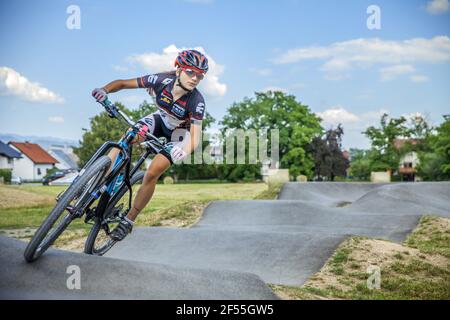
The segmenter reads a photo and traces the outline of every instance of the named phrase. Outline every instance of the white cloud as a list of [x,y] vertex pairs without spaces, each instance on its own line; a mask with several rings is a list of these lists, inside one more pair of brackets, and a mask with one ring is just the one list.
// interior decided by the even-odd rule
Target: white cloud
[[49,117],[48,120],[49,122],[56,123],[64,123],[64,118],[61,116],[52,116],[54,117]]
[[387,67],[380,69],[381,79],[383,81],[388,81],[392,80],[401,75],[412,73],[416,70],[414,67],[410,65],[396,65],[388,67]]
[[288,94],[288,90],[284,88],[273,86],[269,86],[261,90],[261,92],[265,92],[270,91],[274,92],[278,91],[286,94],[287,92]]
[[325,63],[321,68],[323,71],[332,72],[342,71],[350,69],[350,62],[345,60],[346,59],[333,58]]
[[277,64],[290,64],[300,62],[306,60],[326,60],[320,69],[325,72],[328,79],[334,80],[344,78],[348,76],[347,72],[353,68],[357,67],[361,68],[368,67],[379,64],[384,65],[400,65],[411,64],[416,62],[429,63],[437,63],[450,61],[450,38],[447,36],[437,36],[430,39],[420,38],[416,38],[400,41],[391,41],[374,38],[367,39],[363,38],[334,43],[327,46],[314,46],[301,48],[291,49],[283,53],[272,61]]
[[340,122],[348,128],[360,130],[365,128],[378,122],[381,117],[384,113],[390,113],[385,109],[381,109],[377,111],[371,111],[360,114],[356,114],[346,110],[342,105],[338,105],[326,110],[322,112],[316,112],[316,115],[322,119],[322,124],[326,126],[337,126]]
[[367,138],[361,133],[371,125],[377,126],[384,112],[389,114],[389,111],[385,109],[381,109],[376,111],[371,111],[359,114],[356,114],[345,109],[343,106],[338,105],[322,112],[316,112],[316,115],[322,118],[322,124],[325,129],[334,128],[340,123],[342,124],[344,131],[343,143],[345,148],[357,147],[358,148],[368,148],[370,144]]
[[337,106],[322,112],[317,112],[316,114],[321,118],[323,122],[327,124],[336,125],[340,123],[352,123],[356,122],[360,120],[358,116],[346,110],[342,107],[341,106]]
[[267,68],[257,69],[259,68],[250,68],[249,71],[250,71],[257,74],[257,75],[264,76],[268,76],[272,74],[272,70]]
[[448,11],[450,7],[449,1],[447,0],[432,0],[427,3],[426,10],[431,14],[437,15],[438,14],[442,14]]
[[426,76],[422,75],[414,75],[410,77],[410,80],[413,82],[419,83],[426,82],[430,79]]
[[425,115],[420,112],[411,112],[413,113],[405,114],[400,115],[407,119],[413,119],[411,120],[420,119],[425,119],[426,117]]
[[0,66],[0,95],[11,95],[16,96],[24,100],[34,102],[40,102],[61,103],[65,100],[57,94],[42,86],[36,82],[32,82],[13,69],[5,66]]
[[[128,61],[139,64],[147,70],[147,71],[156,73],[159,72],[174,70],[174,60],[179,52],[189,48],[178,48],[173,44],[163,49],[163,53],[149,52],[150,53],[136,54],[128,57]],[[220,83],[219,77],[224,71],[224,66],[219,64],[210,56],[206,54],[209,61],[209,69],[207,74],[199,85],[200,90],[209,96],[214,97],[225,95],[227,88],[226,84]],[[193,48],[205,54],[205,50],[201,47]]]

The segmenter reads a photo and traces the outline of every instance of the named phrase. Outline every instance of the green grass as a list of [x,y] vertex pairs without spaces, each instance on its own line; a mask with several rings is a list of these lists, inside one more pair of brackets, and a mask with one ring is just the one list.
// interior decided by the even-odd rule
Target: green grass
[[[272,286],[273,290],[282,297],[288,299],[350,299],[354,300],[365,299],[385,300],[390,299],[394,300],[435,299],[450,300],[450,259],[448,255],[450,248],[450,241],[448,241],[450,219],[427,216],[422,218],[416,229],[412,232],[403,245],[388,245],[389,241],[381,241],[389,248],[383,256],[377,256],[370,244],[371,239],[360,237],[354,237],[347,240],[340,246],[319,273],[313,275],[303,287],[282,286]],[[355,257],[367,257],[366,259],[382,261],[380,268],[381,272],[381,289],[369,289],[367,285],[368,274],[361,264],[368,261],[357,261]]]
[[255,200],[273,200],[277,198],[283,184],[277,183],[278,184],[273,184],[271,185],[265,190],[261,192],[254,197]]
[[[188,212],[190,208],[196,208],[200,205],[204,206],[208,203],[215,200],[229,200],[252,199],[267,190],[267,185],[263,183],[200,183],[198,184],[189,184],[157,185],[153,199],[141,213],[137,220],[137,225],[143,225],[147,222],[151,225],[163,224],[164,220],[176,218],[182,221],[184,216],[187,219],[186,226],[194,219]],[[27,203],[27,199],[20,199],[24,204],[19,207],[2,208],[0,212],[0,229],[16,229],[29,227],[36,228],[41,224],[43,220],[50,212],[54,205],[43,205],[37,206],[32,203]],[[1,186],[3,194],[14,193],[16,190],[29,192],[53,198],[67,187],[60,186],[31,186],[25,185],[23,186]],[[80,219],[72,223],[70,227],[74,229],[81,228],[89,228],[89,225],[85,225]],[[133,192],[135,196],[137,186]]]
[[428,216],[423,216],[420,221],[419,225],[407,239],[406,244],[410,247],[419,249],[421,252],[435,254],[440,254],[450,258],[450,224],[443,224],[441,219],[441,223],[438,223],[439,219],[438,217]]

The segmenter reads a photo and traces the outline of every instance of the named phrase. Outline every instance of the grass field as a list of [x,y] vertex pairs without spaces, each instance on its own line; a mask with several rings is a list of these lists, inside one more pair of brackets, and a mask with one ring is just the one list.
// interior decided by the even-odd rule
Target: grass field
[[[196,222],[201,215],[204,207],[210,202],[216,200],[232,200],[274,197],[275,193],[263,183],[203,183],[199,184],[176,184],[170,185],[158,184],[153,198],[150,203],[140,214],[136,222],[137,226],[164,226],[187,227]],[[55,204],[55,197],[67,187],[59,186],[25,185],[21,186],[0,185],[0,232],[21,239],[29,239],[35,230],[49,213]],[[58,247],[80,251],[83,240],[91,226],[78,219],[73,222],[63,236],[54,244]],[[135,186],[132,191],[134,195],[139,186]]]

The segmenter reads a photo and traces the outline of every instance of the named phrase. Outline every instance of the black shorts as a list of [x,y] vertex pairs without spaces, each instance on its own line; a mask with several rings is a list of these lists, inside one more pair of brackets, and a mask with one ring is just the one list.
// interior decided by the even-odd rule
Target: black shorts
[[[148,115],[140,119],[139,121],[145,123],[149,128],[149,132],[158,138],[163,137],[167,139],[167,142],[171,142],[176,145],[183,146],[189,139],[189,131],[184,128],[177,128],[173,130],[167,128],[164,123],[158,111]],[[160,153],[164,156],[173,164],[170,153],[163,149]]]

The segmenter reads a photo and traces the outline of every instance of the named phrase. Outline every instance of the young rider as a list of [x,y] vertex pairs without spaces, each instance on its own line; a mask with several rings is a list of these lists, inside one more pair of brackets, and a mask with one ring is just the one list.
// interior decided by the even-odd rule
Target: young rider
[[[173,146],[169,152],[164,150],[155,156],[146,172],[141,186],[138,191],[128,214],[110,234],[111,238],[118,241],[122,240],[132,229],[135,220],[140,211],[148,204],[154,192],[157,180],[174,162],[179,162],[193,151],[200,143],[202,121],[205,110],[205,102],[203,96],[196,88],[208,70],[208,58],[197,50],[186,50],[179,53],[175,61],[176,70],[171,72],[159,73],[128,80],[115,80],[101,88],[94,89],[92,95],[97,101],[102,102],[107,98],[107,94],[119,91],[123,89],[146,88],[149,93],[155,97],[157,111],[144,117],[139,121],[149,126],[149,132],[158,137],[165,137],[171,141]],[[109,154],[113,164],[119,152],[118,149],[112,149]],[[140,136],[134,143],[142,141]]]

